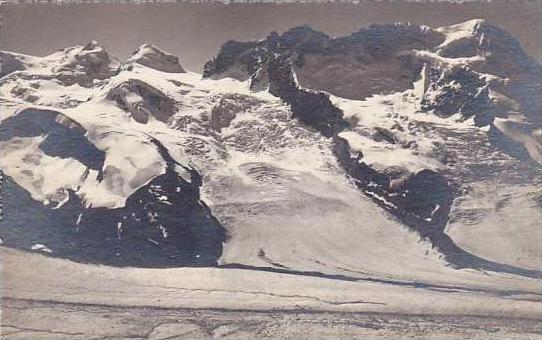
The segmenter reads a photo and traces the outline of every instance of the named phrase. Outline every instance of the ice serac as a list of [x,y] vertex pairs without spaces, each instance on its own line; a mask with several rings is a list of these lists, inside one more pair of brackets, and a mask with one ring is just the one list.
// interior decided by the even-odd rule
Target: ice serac
[[135,63],[164,72],[173,73],[183,73],[185,72],[184,68],[180,65],[178,57],[167,53],[152,45],[148,44],[142,44],[132,55],[127,61],[127,64]]

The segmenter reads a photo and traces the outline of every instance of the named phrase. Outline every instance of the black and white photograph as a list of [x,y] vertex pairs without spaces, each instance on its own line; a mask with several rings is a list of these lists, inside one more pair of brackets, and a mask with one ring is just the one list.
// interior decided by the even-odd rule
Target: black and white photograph
[[82,1],[5,1],[0,4],[0,177],[1,339],[7,339],[359,339],[542,339],[542,1],[383,1],[258,2]]

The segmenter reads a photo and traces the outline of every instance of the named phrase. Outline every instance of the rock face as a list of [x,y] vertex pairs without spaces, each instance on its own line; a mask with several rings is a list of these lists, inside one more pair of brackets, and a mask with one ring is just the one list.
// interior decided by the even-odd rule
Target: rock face
[[325,136],[330,137],[339,132],[348,125],[343,119],[343,115],[340,109],[334,107],[326,94],[299,88],[294,78],[294,71],[289,59],[283,56],[272,58],[267,66],[267,70],[270,93],[280,98],[290,105],[293,115],[305,124],[314,128]]
[[351,157],[351,149],[346,140],[340,137],[335,138],[335,153],[339,161],[349,175],[355,180],[358,187],[378,204],[398,217],[407,225],[418,232],[423,238],[428,238],[446,255],[445,249],[440,249],[438,238],[443,236],[449,213],[456,193],[456,189],[451,181],[444,176],[426,168],[414,174],[406,175],[393,169],[386,171],[379,171],[364,163],[363,158]]
[[185,72],[184,68],[179,64],[179,58],[176,56],[167,53],[152,45],[146,44],[140,46],[132,55],[127,61],[128,64],[132,63],[136,63],[159,71],[171,73],[181,73]]
[[429,82],[429,86],[422,102],[422,108],[428,111],[432,110],[434,114],[443,117],[449,117],[458,113],[465,119],[467,119],[474,116],[474,121],[477,126],[484,126],[492,123],[495,116],[495,111],[491,102],[489,84],[480,77],[480,75],[467,68],[459,68],[448,71],[433,67],[428,70]]
[[525,71],[533,66],[533,61],[524,52],[518,40],[504,30],[484,20],[477,19],[461,24],[438,29],[438,31],[445,34],[449,32],[458,31],[462,31],[466,34],[459,35],[452,39],[448,39],[447,43],[440,46],[438,50],[440,56],[447,58],[466,58],[476,56],[480,56],[484,58],[484,62],[478,64],[478,67],[474,67],[476,71],[493,75],[504,78],[508,78]]
[[[56,209],[34,200],[24,188],[2,173],[3,217],[1,231],[3,237],[12,248],[29,249],[37,243],[46,244],[48,249],[52,249],[52,255],[83,262],[98,263],[121,266],[164,267],[187,266],[215,266],[222,252],[222,245],[225,240],[225,231],[218,221],[212,215],[210,210],[200,199],[201,177],[194,169],[186,169],[192,174],[188,182],[174,171],[175,163],[167,154],[163,147],[157,144],[163,154],[168,160],[168,168],[165,173],[153,179],[130,196],[123,207],[115,209],[95,208],[85,206],[80,198],[70,190],[65,204]],[[24,205],[28,209],[20,209],[20,205]],[[25,213],[31,208],[32,214]]]
[[207,63],[204,70],[204,76],[211,77],[229,76],[241,80],[247,79],[257,72],[265,72],[268,65],[279,54],[290,59],[299,85],[316,90],[329,92],[342,97],[354,99],[361,99],[376,93],[386,93],[404,90],[411,87],[413,81],[417,79],[422,64],[408,56],[401,55],[402,51],[413,48],[426,49],[436,46],[443,39],[441,34],[429,28],[412,25],[395,24],[397,25],[374,25],[342,38],[331,38],[306,26],[294,28],[281,35],[272,32],[264,41],[243,43],[231,41],[223,45],[216,58]]
[[[527,57],[516,39],[501,29],[482,20],[474,20],[463,24],[435,29],[411,24],[373,25],[343,38],[332,38],[307,26],[294,28],[281,35],[273,33],[263,40],[256,42],[244,42],[230,41],[223,45],[217,56],[206,64],[203,77],[218,78],[229,76],[239,80],[251,79],[252,89],[266,88],[269,84],[269,68],[280,59],[288,59],[297,82],[301,87],[328,92],[344,98],[363,99],[375,94],[393,93],[407,89],[420,77],[420,72],[425,64],[426,92],[423,105],[425,110],[434,110],[437,115],[446,116],[459,112],[466,118],[476,116],[477,124],[486,125],[492,122],[494,115],[491,111],[499,110],[498,104],[493,101],[490,91],[512,98],[526,108],[533,105],[522,98],[526,96],[525,89],[536,91],[539,81],[528,84],[526,80],[540,74],[540,68],[534,61]],[[540,106],[539,99],[530,98],[535,101]]]
[[[256,42],[244,42],[230,41],[223,45],[217,56],[206,64],[203,76],[216,79],[227,76],[240,80],[250,79],[252,90],[266,89],[281,98],[294,94],[291,84],[295,83],[305,90],[324,91],[344,98],[364,99],[373,95],[397,92],[412,88],[414,82],[422,78],[424,82],[424,91],[420,109],[446,118],[458,113],[464,120],[473,118],[477,126],[490,126],[497,117],[507,120],[522,136],[514,138],[503,149],[526,148],[531,156],[538,160],[538,149],[530,146],[536,138],[532,137],[542,124],[541,114],[542,102],[539,95],[541,66],[524,54],[518,41],[505,31],[482,20],[472,20],[461,24],[435,29],[410,24],[374,25],[342,38],[331,38],[306,26],[294,28],[281,35],[272,32],[266,39]],[[521,124],[517,120],[518,111],[523,116]],[[514,152],[519,158],[524,152]],[[285,100],[292,105],[297,101]]]
[[107,99],[114,101],[121,108],[129,112],[132,118],[139,123],[147,123],[152,118],[165,122],[176,112],[175,102],[159,90],[144,82],[136,80],[129,80],[113,88],[107,95]]
[[21,70],[25,69],[24,62],[15,56],[15,55],[8,52],[0,52],[0,77],[2,77],[6,75],[15,71]]

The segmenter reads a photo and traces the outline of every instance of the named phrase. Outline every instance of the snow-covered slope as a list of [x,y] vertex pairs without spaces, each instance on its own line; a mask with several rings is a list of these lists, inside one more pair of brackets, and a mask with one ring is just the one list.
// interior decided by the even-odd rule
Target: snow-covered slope
[[540,205],[542,175],[537,156],[540,144],[534,105],[520,89],[536,65],[517,63],[517,71],[491,73],[498,65],[486,61],[488,52],[466,52],[481,30],[492,33],[493,27],[479,21],[439,29],[401,24],[374,26],[344,38],[332,39],[305,26],[255,43],[228,42],[208,65],[203,76],[183,69],[177,58],[146,44],[124,62],[117,62],[95,41],[83,47],[68,48],[46,57],[30,57],[2,51],[0,87],[3,213],[1,236],[5,246],[38,251],[83,262],[152,267],[195,265],[211,265],[383,282],[448,285],[472,289],[535,289],[541,272]]

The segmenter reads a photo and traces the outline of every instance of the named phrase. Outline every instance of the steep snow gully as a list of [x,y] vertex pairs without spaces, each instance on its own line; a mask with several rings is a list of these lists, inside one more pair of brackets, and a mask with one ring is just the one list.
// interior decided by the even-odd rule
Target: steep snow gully
[[[79,261],[121,266],[164,267],[187,266],[219,266],[348,279],[361,276],[381,280],[393,269],[379,269],[372,263],[387,244],[375,244],[364,259],[363,249],[341,255],[340,245],[325,259],[316,258],[320,241],[297,239],[300,255],[286,255],[295,253],[288,240],[265,239],[273,231],[236,227],[238,220],[244,225],[277,225],[275,233],[281,233],[281,207],[290,203],[301,216],[311,211],[303,197],[346,211],[350,208],[363,210],[367,202],[385,212],[374,221],[416,231],[420,250],[428,243],[427,255],[405,254],[405,261],[420,256],[433,265],[489,271],[540,279],[542,267],[533,263],[539,248],[521,245],[524,236],[540,230],[525,230],[517,242],[504,241],[507,246],[534,250],[503,261],[476,242],[448,234],[453,217],[476,213],[480,221],[489,220],[493,212],[482,209],[474,194],[494,184],[504,170],[511,177],[502,185],[515,194],[517,186],[540,202],[541,165],[540,100],[535,93],[523,89],[539,86],[540,66],[526,56],[513,37],[482,20],[437,29],[416,25],[374,25],[342,38],[331,38],[304,25],[256,42],[227,42],[205,68],[203,77],[183,69],[177,58],[149,45],[142,46],[125,62],[118,62],[94,41],[83,47],[69,48],[41,58],[0,51],[0,83],[2,171],[2,208],[1,235],[4,245]],[[313,184],[329,190],[336,187],[348,194],[352,185],[366,197],[352,202],[310,189]],[[395,243],[364,222],[375,242],[389,242],[394,245],[386,256],[393,256]],[[469,144],[478,143],[488,150],[484,160]],[[287,159],[307,157],[307,164],[296,168]],[[335,217],[330,213],[327,230],[333,234]],[[336,238],[346,243],[347,227]],[[344,260],[350,253],[361,258]],[[260,203],[269,210],[259,212]],[[510,201],[517,202],[516,196],[508,195]]]

